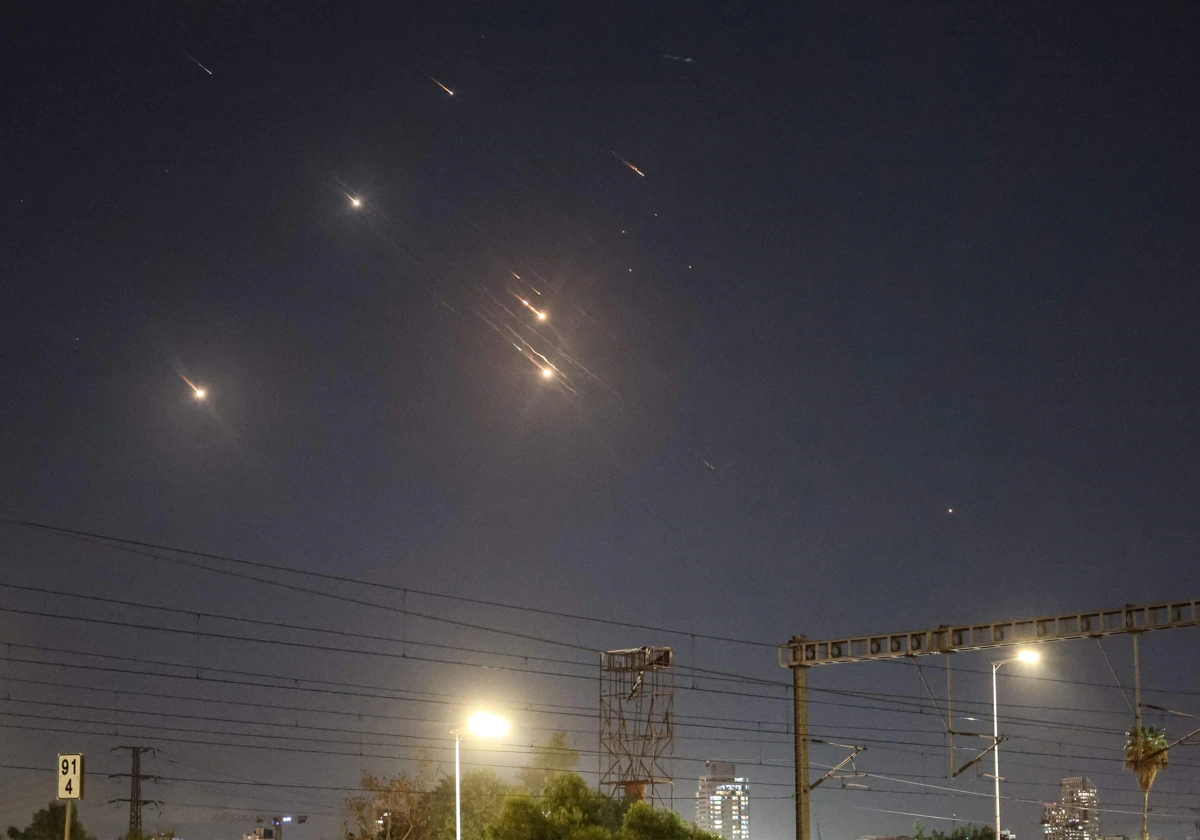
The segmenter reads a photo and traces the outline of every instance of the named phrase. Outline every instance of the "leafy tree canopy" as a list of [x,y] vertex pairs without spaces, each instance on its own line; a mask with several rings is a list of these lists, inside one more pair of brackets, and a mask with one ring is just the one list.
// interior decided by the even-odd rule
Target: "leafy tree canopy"
[[642,800],[632,804],[626,813],[619,834],[620,840],[712,840],[713,836],[685,822],[676,812],[667,810],[656,810]]
[[[462,774],[461,788],[462,840],[483,840],[485,828],[499,816],[505,799],[515,794],[514,789],[502,780],[490,769],[483,769]],[[431,826],[433,840],[454,840],[456,834],[455,811],[455,781],[453,776],[444,776],[432,793]]]
[[994,840],[994,829],[990,826],[978,826],[971,824],[956,827],[950,833],[934,830],[927,834],[919,821],[914,824],[914,840]]
[[497,819],[487,829],[484,840],[712,840],[712,836],[686,823],[674,811],[656,810],[644,802],[635,802],[625,810],[623,804],[589,788],[577,774],[559,773],[546,779],[541,797],[518,795],[506,800]]
[[579,754],[571,745],[565,732],[556,732],[543,744],[533,746],[531,759],[528,765],[518,772],[518,784],[525,792],[536,795],[540,793],[548,778],[558,773],[573,771],[578,766]]
[[[23,831],[14,826],[9,827],[6,834],[10,840],[63,840],[65,825],[65,804],[50,802],[47,807],[35,813],[30,824]],[[71,840],[96,840],[87,835],[79,819],[78,809],[73,809],[71,824]]]
[[432,840],[432,800],[429,792],[434,778],[434,765],[426,754],[418,756],[415,772],[411,775],[403,772],[392,778],[378,777],[365,771],[361,778],[362,795],[345,799],[344,805],[348,826],[346,840]]
[[1167,742],[1165,732],[1157,727],[1134,727],[1128,731],[1125,752],[1125,766],[1135,774],[1144,792],[1150,788],[1158,772],[1168,766]]
[[1168,745],[1165,731],[1156,727],[1143,727],[1135,726],[1128,731],[1125,749],[1125,767],[1133,772],[1143,793],[1142,828],[1141,837],[1145,840],[1149,839],[1148,824],[1148,799],[1151,788],[1158,773],[1168,767]]

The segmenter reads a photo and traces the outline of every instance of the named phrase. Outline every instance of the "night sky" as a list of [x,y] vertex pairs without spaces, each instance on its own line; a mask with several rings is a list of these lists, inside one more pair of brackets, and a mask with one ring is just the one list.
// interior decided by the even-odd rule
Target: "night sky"
[[[686,818],[704,758],[735,761],[752,784],[754,840],[792,837],[788,679],[771,647],[800,632],[816,639],[1200,596],[1197,539],[1200,205],[1200,3],[492,4],[174,2],[10,5],[0,14],[7,94],[0,137],[4,234],[0,239],[0,622],[0,826],[21,825],[53,795],[54,753],[86,751],[93,774],[82,820],[102,840],[125,831],[120,744],[158,746],[147,771],[180,779],[147,786],[146,828],[175,827],[185,840],[234,840],[261,814],[311,814],[288,840],[330,840],[340,833],[339,802],[362,768],[391,773],[410,766],[413,739],[362,758],[347,732],[256,738],[250,720],[407,734],[452,771],[449,730],[473,703],[508,708],[516,726],[508,747],[471,746],[470,761],[514,766],[553,729],[569,729],[589,782],[596,783],[596,649],[672,644],[680,672],[675,804]],[[893,778],[813,793],[823,840],[910,832],[915,815],[989,823],[991,781],[970,773],[948,782],[940,724],[913,665],[876,663],[815,670],[812,709],[815,736],[868,747],[856,767]],[[1119,758],[1132,715],[1096,643],[1052,645],[1037,668],[1011,667],[1000,683],[1007,824],[1030,840],[1061,776],[1087,774],[1099,785],[1104,834],[1137,834],[1141,794]],[[627,628],[190,558],[191,562],[391,606],[390,612],[217,572],[10,523],[23,520],[449,595],[630,622]],[[1145,702],[1200,715],[1196,629],[1150,634],[1142,642]],[[1153,789],[1151,833],[1173,839],[1197,835],[1200,751],[1181,747]],[[955,707],[990,713],[989,651],[956,658]],[[431,692],[442,705],[303,692],[300,679]],[[220,613],[405,640],[409,645],[225,621]],[[205,680],[223,668],[291,680],[251,689]],[[399,614],[404,609],[569,643],[571,648]],[[1128,637],[1103,643],[1123,686],[1133,681]],[[323,713],[204,703],[263,699]],[[1156,712],[1147,720],[1181,736],[1190,721]],[[410,660],[315,649],[317,645],[411,654]],[[940,699],[946,678],[933,658],[921,666]],[[817,745],[812,761],[833,764],[845,750]],[[411,722],[358,720],[367,711],[418,717]],[[222,634],[301,642],[287,647],[216,637]],[[50,613],[139,624],[135,628],[49,617]],[[777,683],[696,676],[698,667]],[[236,779],[310,788],[222,785]]]

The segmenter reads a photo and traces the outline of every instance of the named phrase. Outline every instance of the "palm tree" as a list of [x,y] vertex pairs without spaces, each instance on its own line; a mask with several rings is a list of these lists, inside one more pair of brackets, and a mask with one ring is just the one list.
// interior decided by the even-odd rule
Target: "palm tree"
[[1128,738],[1125,750],[1125,767],[1134,773],[1143,794],[1142,840],[1149,840],[1147,821],[1148,815],[1148,798],[1151,787],[1159,771],[1168,768],[1168,755],[1165,731],[1155,727],[1135,727],[1127,733]]

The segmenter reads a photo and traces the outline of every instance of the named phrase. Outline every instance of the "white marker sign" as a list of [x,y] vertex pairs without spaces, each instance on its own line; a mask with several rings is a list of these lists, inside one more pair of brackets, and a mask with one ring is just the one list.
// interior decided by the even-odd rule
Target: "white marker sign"
[[84,754],[58,754],[57,779],[58,777],[57,796],[58,800],[74,800],[83,798],[84,776]]

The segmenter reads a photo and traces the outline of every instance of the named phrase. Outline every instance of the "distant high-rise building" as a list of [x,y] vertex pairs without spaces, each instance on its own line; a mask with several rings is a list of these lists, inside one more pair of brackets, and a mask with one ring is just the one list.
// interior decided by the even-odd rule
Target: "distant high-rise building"
[[1098,812],[1098,791],[1089,778],[1080,776],[1063,779],[1061,783],[1061,803],[1049,803],[1045,805],[1042,822],[1045,840],[1101,840]]
[[697,806],[697,824],[699,828],[728,840],[750,840],[749,816],[749,800],[747,779],[735,776],[735,764],[729,762],[707,761],[706,773],[700,777],[696,798]]

